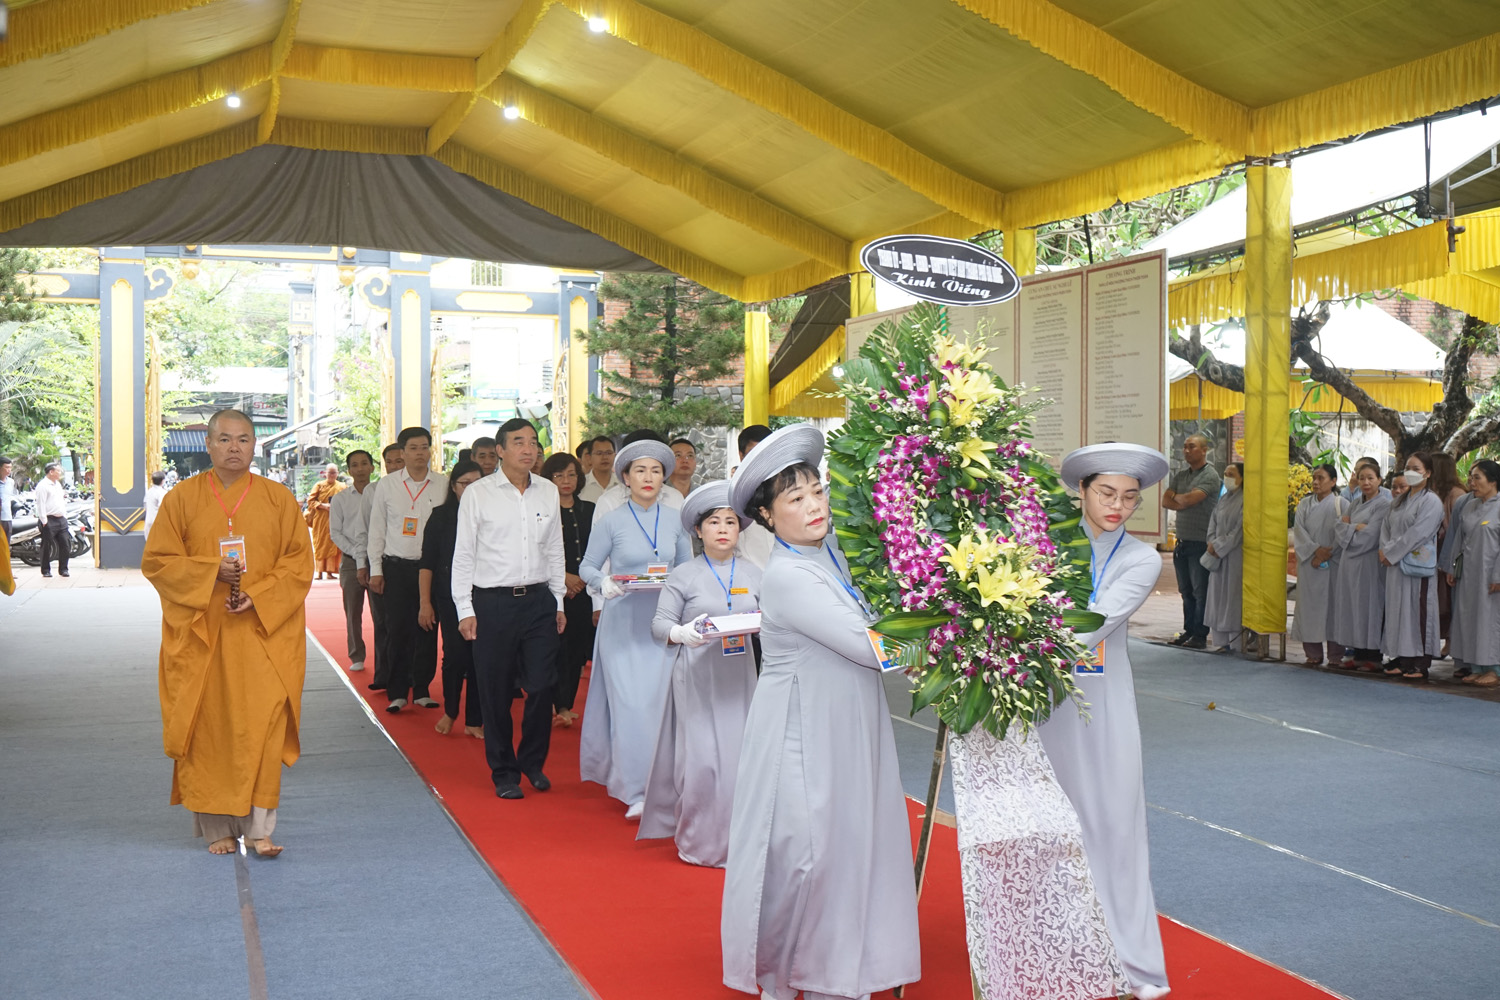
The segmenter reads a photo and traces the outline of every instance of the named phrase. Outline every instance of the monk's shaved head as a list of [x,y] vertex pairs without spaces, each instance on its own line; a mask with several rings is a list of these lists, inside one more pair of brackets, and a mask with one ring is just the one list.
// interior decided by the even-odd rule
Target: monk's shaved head
[[250,417],[238,409],[226,408],[215,412],[209,419],[207,426],[207,433],[210,437],[215,434],[221,421],[241,421],[250,428],[253,436],[254,426]]

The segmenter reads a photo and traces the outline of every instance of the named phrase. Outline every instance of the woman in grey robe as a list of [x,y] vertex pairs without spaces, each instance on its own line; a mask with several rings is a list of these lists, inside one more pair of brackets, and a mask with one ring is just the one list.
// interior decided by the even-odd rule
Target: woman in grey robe
[[[1098,445],[1074,451],[1063,462],[1062,479],[1099,504],[1098,531],[1089,517],[1083,524],[1091,540],[1095,591],[1088,608],[1107,617],[1099,631],[1079,638],[1088,648],[1102,647],[1103,665],[1088,671],[1075,670],[1074,681],[1088,707],[1088,719],[1076,711],[1058,710],[1037,730],[1057,778],[1079,816],[1089,867],[1120,962],[1137,998],[1152,1000],[1168,993],[1167,971],[1151,882],[1140,734],[1126,624],[1150,595],[1161,571],[1161,558],[1152,546],[1131,536],[1124,524],[1139,502],[1139,489],[1117,473],[1127,474],[1138,484],[1157,481],[1167,473],[1166,461],[1160,454],[1140,446]],[[1153,454],[1161,465],[1126,464],[1119,451],[1132,448]]]
[[653,637],[651,627],[659,591],[626,592],[602,567],[610,563],[613,574],[642,574],[653,568],[675,566],[692,559],[690,539],[676,512],[657,500],[674,464],[673,452],[662,442],[641,440],[619,449],[614,472],[630,488],[630,499],[594,523],[579,576],[606,598],[595,638],[592,669],[580,737],[580,778],[604,784],[609,794],[627,805],[627,819],[637,818],[642,812],[646,782],[670,677],[665,644]]
[[681,511],[681,523],[703,541],[704,553],[673,570],[660,596],[651,629],[656,640],[667,643],[671,679],[646,789],[638,839],[673,837],[681,860],[692,864],[723,868],[727,854],[734,785],[748,710],[757,679],[750,636],[718,637],[703,634],[694,626],[706,617],[759,611],[762,573],[759,567],[736,552],[742,519],[731,507],[727,480],[700,485],[688,495]]
[[1337,545],[1340,551],[1339,570],[1334,582],[1333,617],[1330,636],[1345,649],[1350,658],[1338,664],[1341,668],[1377,673],[1381,670],[1380,653],[1385,591],[1385,574],[1378,559],[1381,530],[1392,503],[1390,496],[1380,485],[1381,474],[1378,466],[1367,464],[1360,468],[1356,476],[1357,493],[1350,507],[1335,525]]
[[1330,636],[1334,583],[1337,575],[1340,553],[1336,539],[1336,528],[1348,504],[1336,491],[1336,470],[1332,464],[1323,464],[1315,468],[1312,475],[1313,493],[1300,501],[1296,510],[1293,532],[1297,562],[1297,595],[1294,629],[1301,640],[1308,665],[1321,665],[1324,661],[1324,643],[1328,648],[1327,662],[1336,664],[1343,660],[1343,649]]
[[1478,460],[1472,466],[1469,479],[1470,493],[1454,511],[1450,537],[1455,535],[1452,555],[1441,565],[1453,588],[1450,639],[1451,656],[1469,667],[1470,674],[1462,678],[1464,683],[1485,687],[1500,686],[1500,464],[1492,460]]
[[[1413,452],[1407,459],[1403,475],[1407,491],[1394,501],[1382,527],[1379,556],[1386,578],[1385,617],[1382,638],[1382,652],[1394,660],[1383,673],[1413,680],[1426,680],[1432,659],[1438,654],[1440,645],[1435,570],[1438,531],[1444,516],[1443,502],[1427,488],[1432,468],[1430,456],[1423,452]],[[1400,563],[1409,556],[1433,566],[1433,575],[1415,577],[1404,572]]]
[[1227,490],[1215,506],[1208,525],[1207,554],[1218,560],[1218,566],[1210,571],[1204,624],[1210,629],[1211,646],[1221,650],[1233,647],[1242,637],[1243,541],[1243,463],[1233,462],[1224,469],[1223,479]]
[[779,1000],[863,997],[919,979],[920,954],[909,820],[879,663],[866,631],[874,616],[850,577],[847,564],[829,539],[828,506],[817,470],[823,449],[822,433],[806,424],[781,428],[754,447],[731,480],[733,504],[777,535],[762,581],[762,671],[751,702],[735,789],[721,918],[724,984],[734,989]]

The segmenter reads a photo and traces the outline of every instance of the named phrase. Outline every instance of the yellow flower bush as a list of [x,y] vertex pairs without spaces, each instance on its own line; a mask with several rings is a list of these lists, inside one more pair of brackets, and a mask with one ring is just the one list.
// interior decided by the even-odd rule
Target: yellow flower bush
[[1307,467],[1299,465],[1290,465],[1288,479],[1288,494],[1287,523],[1290,528],[1294,523],[1296,509],[1301,500],[1313,492],[1311,471]]

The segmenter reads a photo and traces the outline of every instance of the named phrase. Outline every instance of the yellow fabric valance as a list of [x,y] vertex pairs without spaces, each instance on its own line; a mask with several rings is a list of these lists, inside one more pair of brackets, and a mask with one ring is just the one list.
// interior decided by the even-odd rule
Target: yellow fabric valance
[[[1194,420],[1200,418],[1200,387],[1201,391],[1201,419],[1227,420],[1245,409],[1245,394],[1216,385],[1191,374],[1172,383],[1170,387],[1169,414],[1172,420]],[[1373,373],[1355,374],[1354,382],[1380,404],[1401,412],[1427,412],[1443,397],[1441,382],[1430,378]],[[1288,410],[1300,408],[1307,412],[1356,414],[1353,405],[1328,386],[1318,385],[1309,390],[1302,380],[1307,373],[1293,370],[1288,395]]]

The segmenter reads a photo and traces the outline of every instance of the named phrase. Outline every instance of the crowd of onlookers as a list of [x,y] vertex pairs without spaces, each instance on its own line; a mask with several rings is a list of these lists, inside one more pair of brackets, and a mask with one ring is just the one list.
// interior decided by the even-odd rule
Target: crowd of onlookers
[[[1451,455],[1418,451],[1408,455],[1388,487],[1377,460],[1365,456],[1355,461],[1348,485],[1340,489],[1338,467],[1328,462],[1311,471],[1311,492],[1297,503],[1290,532],[1295,561],[1295,613],[1291,632],[1302,643],[1307,663],[1426,681],[1433,659],[1451,657],[1457,680],[1482,687],[1500,687],[1500,463],[1484,458],[1472,462],[1465,480]],[[1206,461],[1210,443],[1204,435],[1192,435],[1183,446],[1186,467],[1172,477],[1162,505],[1176,512],[1175,567],[1184,608],[1184,630],[1171,642],[1183,647],[1230,649],[1258,638],[1242,628],[1244,465],[1232,461],[1221,475]]]

